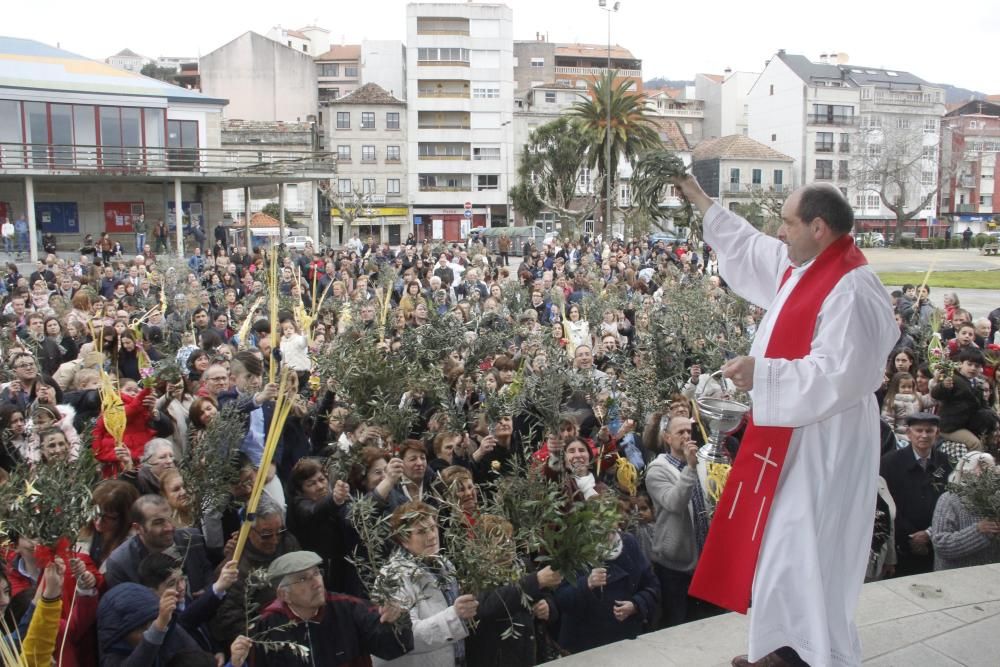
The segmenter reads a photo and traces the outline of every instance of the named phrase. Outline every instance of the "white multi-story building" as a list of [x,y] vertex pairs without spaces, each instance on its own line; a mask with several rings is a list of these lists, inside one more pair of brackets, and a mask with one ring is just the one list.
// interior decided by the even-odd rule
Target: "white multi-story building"
[[415,234],[420,238],[457,240],[472,226],[491,226],[510,219],[508,197],[513,137],[513,60],[512,9],[500,3],[414,3],[407,6],[407,74],[409,184]]
[[[944,91],[907,72],[847,64],[843,55],[813,63],[803,56],[778,52],[767,64],[748,94],[748,136],[794,159],[792,186],[814,182],[829,182],[838,187],[853,204],[859,229],[884,229],[896,218],[883,204],[877,187],[879,170],[892,169],[896,157],[915,165],[906,174],[907,207],[918,206],[937,186],[939,127],[944,111]],[[928,225],[933,225],[937,209],[932,196],[907,227],[919,236],[926,236]]]
[[748,93],[760,74],[753,72],[735,72],[727,68],[723,75],[703,74],[696,74],[696,97],[704,102],[704,137],[715,138],[737,134],[747,135]]
[[295,30],[283,28],[279,25],[272,28],[267,32],[266,37],[301,52],[314,56],[327,52],[330,48],[329,30],[316,26],[308,26]]
[[736,204],[748,204],[756,194],[770,193],[780,197],[788,192],[786,181],[792,167],[792,158],[770,148],[741,134],[735,134],[724,137],[703,140],[693,151],[692,171],[707,194],[726,208],[733,210]]

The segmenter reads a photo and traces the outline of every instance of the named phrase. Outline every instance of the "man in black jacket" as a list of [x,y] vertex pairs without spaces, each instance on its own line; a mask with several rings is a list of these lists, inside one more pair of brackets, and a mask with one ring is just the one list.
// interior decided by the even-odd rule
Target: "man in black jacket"
[[[284,646],[301,645],[309,649],[310,664],[351,667],[369,664],[369,654],[388,661],[400,657],[413,649],[413,632],[409,626],[393,626],[403,611],[395,606],[377,608],[367,601],[350,596],[325,591],[320,564],[323,560],[314,552],[298,551],[284,555],[273,561],[268,569],[268,578],[277,584],[277,599],[263,611],[258,631],[268,633],[268,641],[281,642]],[[251,648],[254,653],[253,665],[257,667],[298,666],[303,664],[300,657],[287,648],[266,650],[260,644],[252,645],[241,637],[234,642],[231,663],[235,667],[242,667]]]
[[948,477],[952,468],[947,456],[933,447],[938,435],[939,416],[921,411],[910,416],[908,420],[908,435],[910,446],[886,454],[881,460],[880,475],[885,479],[897,509],[895,523],[896,544],[898,559],[896,575],[905,576],[933,571],[933,549],[930,537],[930,528],[937,499],[946,490]]

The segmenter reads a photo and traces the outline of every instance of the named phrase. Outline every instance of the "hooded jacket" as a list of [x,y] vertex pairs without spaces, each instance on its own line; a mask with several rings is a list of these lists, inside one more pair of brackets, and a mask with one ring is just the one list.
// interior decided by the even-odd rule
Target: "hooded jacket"
[[[170,656],[182,651],[196,651],[200,649],[196,641],[182,628],[173,621],[164,634],[149,624],[157,617],[159,609],[159,599],[152,590],[139,584],[127,582],[116,586],[103,596],[98,607],[98,634],[101,666],[157,667],[166,663]],[[127,640],[127,635],[137,628],[145,628],[141,642],[134,648]]]

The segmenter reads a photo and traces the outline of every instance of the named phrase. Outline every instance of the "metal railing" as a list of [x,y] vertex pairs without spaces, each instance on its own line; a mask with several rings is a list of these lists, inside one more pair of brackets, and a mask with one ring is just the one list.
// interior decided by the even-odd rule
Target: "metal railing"
[[318,174],[332,174],[336,172],[337,154],[333,152],[216,148],[179,148],[44,144],[0,143],[0,173],[21,172],[82,173],[114,176],[141,175],[197,174],[204,176],[237,175],[282,175],[312,177]]
[[438,91],[418,90],[418,98],[437,98],[460,99],[468,99],[472,96],[468,90]]
[[[555,66],[555,74],[561,74],[581,76],[601,76],[607,72],[607,67],[573,67]],[[618,77],[641,78],[642,74],[641,70],[631,69],[617,69]]]
[[442,124],[420,123],[418,120],[418,129],[462,129],[466,130],[471,128],[470,123],[456,124]]
[[834,152],[834,143],[819,143],[819,142],[815,144],[815,152],[825,152],[830,153]]
[[446,160],[467,161],[471,159],[470,154],[454,155],[430,155],[422,154],[418,156],[418,160]]
[[815,180],[833,180],[833,169],[816,169],[815,174]]
[[832,116],[824,114],[808,114],[808,122],[812,124],[846,126],[852,126],[858,123],[858,116]]
[[657,113],[666,116],[672,116],[685,117],[700,118],[704,117],[704,110],[690,109],[666,108],[654,107],[653,110]]
[[424,192],[472,192],[471,184],[467,185],[457,186],[419,186],[419,191]]

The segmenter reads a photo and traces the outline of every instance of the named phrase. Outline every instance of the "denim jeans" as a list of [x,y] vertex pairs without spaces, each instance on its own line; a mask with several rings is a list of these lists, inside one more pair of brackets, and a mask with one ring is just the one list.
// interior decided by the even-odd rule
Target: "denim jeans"
[[5,252],[9,253],[12,252],[14,244],[13,241],[14,241],[13,237],[3,237],[4,247]]
[[28,232],[19,232],[16,234],[17,244],[17,252],[24,252],[28,250]]
[[146,233],[135,233],[136,249],[136,254],[141,254],[145,245]]

